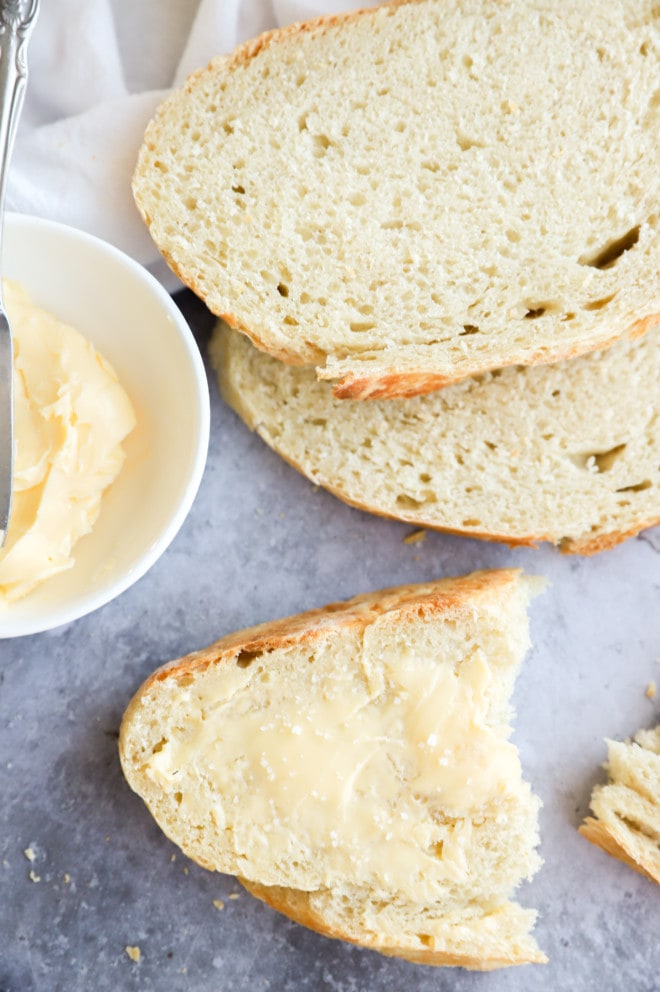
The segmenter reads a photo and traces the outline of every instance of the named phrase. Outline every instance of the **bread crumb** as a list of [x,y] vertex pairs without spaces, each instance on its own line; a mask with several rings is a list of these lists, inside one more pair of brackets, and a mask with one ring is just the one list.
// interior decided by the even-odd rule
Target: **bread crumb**
[[408,545],[414,544],[421,543],[426,539],[427,531],[423,529],[419,529],[410,533],[404,537],[403,542]]
[[183,871],[184,875],[186,875],[186,877],[189,873],[189,868],[184,866]]
[[31,881],[36,883],[41,881],[41,876],[38,875],[34,870],[30,870],[29,875],[29,877]]
[[213,899],[213,904],[216,909],[220,910],[224,909],[224,905],[225,905],[223,901],[219,899]]
[[239,893],[231,893],[228,898],[231,900],[234,900],[239,899],[240,895]]
[[65,884],[69,884],[71,880],[69,873],[65,872],[63,876],[63,880]]
[[171,862],[175,862],[176,860],[176,853],[173,853],[171,856],[170,860]]
[[131,946],[129,945],[125,947],[125,951],[129,958],[135,963],[139,963],[141,958],[141,951],[139,946]]
[[646,697],[651,700],[655,699],[657,692],[657,686],[656,682],[652,680],[648,684],[646,688],[645,693]]
[[25,857],[28,861],[33,862],[36,860],[36,853],[31,847],[27,847],[23,852]]

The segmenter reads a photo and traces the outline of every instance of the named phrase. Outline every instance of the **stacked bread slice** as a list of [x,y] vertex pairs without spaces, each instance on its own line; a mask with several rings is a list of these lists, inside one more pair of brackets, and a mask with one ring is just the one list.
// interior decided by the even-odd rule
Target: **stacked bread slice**
[[[272,358],[307,370],[281,369],[238,344],[217,344],[224,392],[242,416],[303,472],[356,505],[415,523],[514,542],[549,540],[582,554],[604,548],[660,519],[660,402],[656,383],[660,332],[651,333],[642,347],[630,343],[660,321],[660,88],[660,17],[655,0],[577,0],[568,7],[560,0],[460,0],[411,0],[271,32],[214,61],[164,102],[146,134],[134,178],[135,200],[157,244],[175,271],[221,316]],[[385,400],[392,405],[332,405],[337,400]]]
[[509,740],[510,698],[516,674],[529,643],[527,605],[539,582],[510,569],[385,590],[234,634],[156,671],[136,693],[121,722],[120,751],[124,775],[170,838],[203,867],[239,875],[250,891],[293,919],[325,934],[421,963],[486,969],[545,960],[529,931],[536,915],[511,900],[515,887],[538,868],[538,801],[523,778],[516,748]]

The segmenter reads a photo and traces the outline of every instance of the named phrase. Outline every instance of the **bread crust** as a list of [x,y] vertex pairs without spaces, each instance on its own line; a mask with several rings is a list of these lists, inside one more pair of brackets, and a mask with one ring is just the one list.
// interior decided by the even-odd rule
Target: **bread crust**
[[337,602],[290,617],[266,622],[226,635],[205,648],[176,659],[158,668],[143,684],[127,707],[120,731],[120,755],[125,756],[124,736],[133,710],[139,706],[153,684],[171,678],[177,679],[214,665],[232,662],[240,653],[267,652],[295,643],[308,644],[324,634],[328,626],[352,626],[362,629],[387,612],[395,610],[417,617],[423,612],[458,615],[471,609],[475,599],[499,595],[501,589],[518,581],[522,569],[481,570],[462,577],[442,579],[430,583],[401,585],[373,593],[360,594],[346,601]]
[[634,858],[625,845],[625,837],[619,837],[607,826],[602,821],[588,816],[579,828],[580,834],[593,844],[599,847],[608,854],[620,860],[633,869],[656,883],[660,885],[660,874],[654,865],[649,862],[639,861]]
[[353,934],[328,924],[310,909],[306,894],[295,890],[263,885],[239,877],[240,882],[250,894],[290,919],[326,937],[340,940],[370,949],[387,956],[394,956],[413,963],[434,966],[455,966],[480,971],[489,971],[504,967],[533,963],[547,963],[547,957],[538,949],[534,950],[530,947],[527,954],[510,948],[508,954],[503,947],[501,955],[492,955],[486,958],[473,955],[451,953],[445,950],[435,950],[431,948],[403,946],[372,933],[361,932],[359,941]]

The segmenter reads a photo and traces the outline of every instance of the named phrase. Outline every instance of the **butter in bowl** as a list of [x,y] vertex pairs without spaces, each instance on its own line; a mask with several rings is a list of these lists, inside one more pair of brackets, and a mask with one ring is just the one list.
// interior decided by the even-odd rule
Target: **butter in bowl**
[[199,351],[189,327],[171,297],[144,268],[112,246],[75,229],[33,217],[11,214],[6,217],[3,255],[4,293],[15,336],[15,439],[14,500],[5,547],[0,552],[0,638],[35,633],[75,620],[113,599],[143,576],[175,537],[196,495],[206,460],[209,429],[209,401],[206,377]]

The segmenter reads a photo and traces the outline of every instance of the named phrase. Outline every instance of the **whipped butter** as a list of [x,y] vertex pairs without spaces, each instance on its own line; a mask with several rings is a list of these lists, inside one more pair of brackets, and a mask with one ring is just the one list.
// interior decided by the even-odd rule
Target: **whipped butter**
[[[508,793],[517,797],[523,787],[518,754],[501,729],[488,726],[492,672],[482,651],[474,646],[456,667],[405,648],[378,655],[378,665],[362,666],[366,678],[356,677],[355,661],[338,667],[329,659],[314,659],[295,675],[295,695],[289,690],[285,673],[272,656],[263,666],[263,674],[226,662],[197,677],[194,688],[178,688],[177,730],[149,758],[146,773],[180,803],[182,814],[192,823],[212,822],[217,830],[232,838],[236,854],[274,864],[309,860],[309,854],[354,879],[377,880],[385,886],[418,899],[422,888],[432,897],[436,883],[465,880],[474,819],[490,800],[500,801]],[[262,693],[257,689],[260,677],[266,678]]]
[[3,295],[14,337],[14,385],[15,455],[12,511],[5,544],[0,553],[0,603],[5,605],[29,593],[37,584],[73,565],[72,549],[78,540],[91,530],[99,514],[102,494],[117,476],[125,459],[121,443],[136,424],[131,402],[110,366],[80,333],[34,305],[22,287],[10,281],[3,283]]

